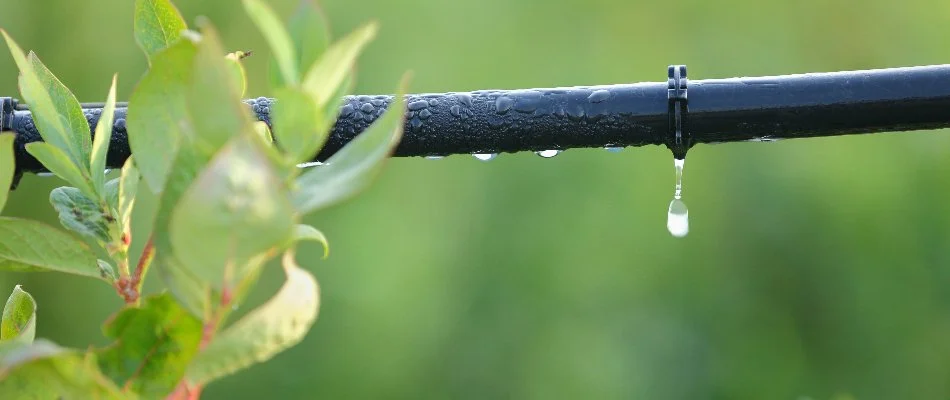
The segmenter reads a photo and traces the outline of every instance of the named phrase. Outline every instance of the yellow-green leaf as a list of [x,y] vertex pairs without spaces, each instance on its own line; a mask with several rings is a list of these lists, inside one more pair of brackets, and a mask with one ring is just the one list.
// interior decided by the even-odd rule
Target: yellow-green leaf
[[89,176],[84,174],[77,165],[71,162],[66,154],[58,148],[46,142],[33,142],[26,145],[27,152],[37,159],[48,169],[57,176],[66,181],[80,190],[89,198],[97,198],[96,193],[92,186]]
[[289,87],[276,90],[277,106],[273,108],[273,114],[274,134],[276,142],[291,164],[295,164],[312,160],[327,139],[329,130],[323,122],[323,113],[311,96],[299,89]]
[[185,98],[192,81],[194,59],[197,51],[197,45],[191,40],[182,39],[167,49],[154,55],[151,68],[141,80],[130,98],[127,122],[130,146],[140,170],[143,178],[154,194],[162,190],[179,148],[185,130],[189,129],[188,114]]
[[170,0],[136,0],[134,14],[134,34],[136,41],[150,59],[162,50],[168,48],[181,37],[183,31],[187,29],[185,21],[177,9]]
[[21,93],[29,105],[36,125],[44,141],[62,150],[69,161],[79,167],[82,174],[87,174],[86,167],[91,145],[89,126],[81,110],[81,106],[69,90],[45,68],[36,56],[30,52],[29,58],[5,31],[1,30],[20,72],[19,84]]
[[297,84],[300,79],[297,63],[298,58],[289,34],[277,15],[268,5],[259,0],[243,0],[245,11],[255,24],[266,40],[272,51],[282,75],[283,81],[292,86]]
[[16,169],[14,156],[13,145],[15,138],[15,134],[0,134],[0,212],[5,206]]
[[344,38],[330,46],[318,61],[309,70],[306,74],[303,83],[304,89],[317,100],[318,105],[326,105],[337,92],[339,87],[344,81],[347,74],[352,68],[363,49],[375,36],[378,29],[376,23],[369,23],[359,28]]
[[404,77],[400,90],[383,116],[375,121],[371,126],[329,159],[325,165],[318,168],[311,168],[297,179],[298,190],[294,194],[294,204],[299,214],[306,214],[315,210],[326,207],[351,197],[366,187],[379,172],[385,160],[399,142],[402,136],[405,110],[403,95],[407,81]]
[[295,218],[286,187],[261,147],[260,141],[252,133],[234,139],[220,151],[182,197],[171,218],[170,230],[173,253],[194,275],[216,288],[230,288],[243,276],[243,272],[259,265],[269,251],[286,243],[293,233]]
[[111,138],[116,100],[116,89],[117,77],[114,76],[105,105],[104,106],[96,127],[93,142],[90,164],[90,172],[94,188],[101,198],[105,197],[104,186],[106,161]]
[[[330,44],[331,36],[327,19],[322,9],[312,0],[302,0],[294,12],[288,24],[288,30],[297,56],[296,63],[298,71],[306,71],[316,62]],[[277,89],[291,84],[283,80],[276,58],[271,58],[269,65],[269,78],[272,88]]]
[[0,264],[0,268],[7,269],[22,270],[25,266],[32,270],[55,271],[102,279],[97,263],[97,259],[87,245],[69,234],[37,221],[5,217],[0,217],[0,259],[7,261]]
[[202,28],[202,38],[198,45],[193,68],[193,84],[186,92],[187,109],[193,131],[192,141],[198,150],[207,155],[212,155],[233,137],[252,131],[252,121],[249,108],[241,99],[236,86],[230,74],[224,51],[216,31],[208,22]]
[[325,235],[315,227],[304,224],[298,224],[295,228],[294,241],[314,241],[320,243],[324,250],[323,258],[326,259],[329,255],[330,249],[328,241]]
[[246,368],[254,364],[266,361],[283,351],[299,343],[305,336],[316,319],[319,306],[319,292],[316,280],[309,272],[297,266],[292,253],[288,252],[283,256],[283,264],[287,279],[285,284],[275,296],[266,303],[251,312],[217,335],[210,345],[197,355],[187,370],[186,377],[192,383],[203,384]]
[[11,341],[17,341],[25,343],[32,343],[35,337],[36,321],[36,303],[32,296],[17,285],[8,299],[3,310],[2,319],[0,322],[0,342]]
[[15,342],[0,342],[0,399],[95,399],[102,400],[129,399],[128,395],[123,395],[115,385],[98,370],[95,357],[91,354],[83,354],[78,351],[62,348],[48,341],[41,339],[31,344]]

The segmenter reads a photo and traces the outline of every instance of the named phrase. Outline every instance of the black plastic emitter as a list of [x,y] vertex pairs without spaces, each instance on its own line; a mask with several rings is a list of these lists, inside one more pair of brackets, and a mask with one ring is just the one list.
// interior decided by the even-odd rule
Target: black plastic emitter
[[[927,130],[950,127],[950,64],[904,68],[762,77],[686,81],[686,67],[670,66],[666,83],[647,83],[543,89],[478,91],[461,93],[407,95],[405,133],[393,156],[441,156],[453,154],[501,153],[579,148],[666,145],[680,159],[694,144],[798,138],[893,131]],[[340,116],[324,149],[314,159],[325,160],[373,123],[392,104],[393,96],[348,96],[340,109]],[[21,172],[39,172],[45,169],[24,150],[24,144],[41,139],[27,107],[10,98],[0,98],[0,130],[16,132],[17,169]],[[119,168],[130,154],[125,121],[127,109],[122,105],[117,109],[107,166]],[[261,98],[246,101],[259,120],[270,123],[271,107],[280,107],[273,99]],[[102,104],[83,105],[91,127],[97,124]]]

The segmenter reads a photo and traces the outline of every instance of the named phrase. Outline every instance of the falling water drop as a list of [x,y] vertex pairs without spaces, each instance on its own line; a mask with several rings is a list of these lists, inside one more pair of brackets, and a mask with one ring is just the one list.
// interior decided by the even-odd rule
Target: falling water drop
[[424,157],[429,160],[440,160],[444,158],[444,156],[435,155],[432,155]]
[[683,171],[685,159],[674,159],[675,174],[676,178],[673,200],[669,204],[667,226],[670,233],[675,237],[681,238],[687,235],[689,231],[688,210],[685,204],[682,200],[682,185]]
[[614,153],[618,153],[622,151],[623,149],[623,147],[610,146],[605,146],[604,149],[609,152]]
[[489,161],[495,158],[499,154],[495,153],[474,153],[473,157],[481,161]]
[[534,152],[539,156],[545,158],[552,158],[560,154],[562,150],[542,150],[544,151],[540,151]]

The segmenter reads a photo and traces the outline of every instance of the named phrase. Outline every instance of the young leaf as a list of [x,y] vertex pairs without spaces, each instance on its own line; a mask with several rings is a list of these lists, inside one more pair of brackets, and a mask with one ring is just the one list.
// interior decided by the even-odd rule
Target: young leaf
[[312,168],[298,178],[297,183],[299,188],[294,194],[294,204],[299,214],[306,214],[317,209],[326,207],[351,197],[367,186],[378,173],[384,161],[401,139],[405,112],[403,95],[407,79],[404,79],[399,92],[383,116],[328,160],[326,165],[319,168]]
[[195,146],[204,154],[212,155],[233,137],[250,130],[252,125],[250,110],[242,101],[238,94],[238,90],[228,72],[227,62],[223,56],[224,52],[217,34],[211,24],[207,23],[202,28],[202,39],[199,43],[193,69],[194,84],[186,91],[186,103],[190,118]]
[[100,197],[104,196],[104,188],[106,159],[109,148],[111,138],[116,98],[116,89],[117,77],[114,76],[107,99],[95,129],[90,162],[90,172],[94,189],[98,193]]
[[96,367],[95,357],[88,354],[84,355],[74,350],[64,349],[48,341],[40,339],[31,344],[15,342],[0,342],[0,399],[126,399],[109,379],[103,376]]
[[202,352],[197,355],[187,370],[186,377],[189,381],[198,384],[203,384],[267,360],[298,343],[302,340],[316,319],[319,306],[319,296],[317,282],[311,274],[296,265],[292,253],[288,252],[283,256],[283,264],[287,279],[285,284],[275,296],[266,303],[248,314],[220,333],[216,337]]
[[85,195],[77,189],[72,187],[60,187],[53,190],[50,194],[50,201],[54,208],[59,214],[59,219],[63,226],[70,230],[103,243],[108,243],[112,242],[114,235],[112,230],[115,222],[109,212],[102,209],[98,203]]
[[103,279],[97,266],[96,258],[85,244],[66,233],[36,221],[4,217],[0,217],[0,259],[7,261],[0,265],[5,268],[21,270],[27,268],[34,270],[56,271]]
[[370,23],[358,29],[339,41],[330,46],[320,59],[306,74],[303,84],[304,89],[313,96],[319,105],[326,105],[337,92],[338,88],[344,80],[346,73],[352,69],[358,56],[366,45],[375,37],[378,28],[375,23]]
[[5,206],[13,180],[16,168],[13,147],[13,143],[15,138],[15,134],[0,134],[0,212]]
[[98,351],[99,365],[103,372],[126,391],[138,394],[145,398],[161,398],[171,393],[184,374],[186,367],[197,351],[202,334],[202,323],[177,304],[171,295],[163,294],[146,299],[141,307],[126,307],[104,325],[103,330],[107,337],[116,341],[112,344]]
[[245,95],[247,87],[247,80],[246,71],[242,62],[243,58],[248,57],[250,53],[238,51],[238,52],[229,53],[225,57],[232,80],[238,89],[238,94],[242,97]]
[[139,172],[134,163],[131,156],[126,161],[121,170],[117,200],[117,207],[118,217],[124,233],[129,234],[131,216],[140,177]]
[[88,176],[81,171],[78,166],[69,160],[67,155],[60,149],[46,142],[34,142],[26,144],[26,150],[34,157],[53,173],[79,189],[84,194],[88,197],[93,198],[97,197]]
[[329,131],[323,122],[323,114],[311,96],[301,90],[289,87],[276,90],[276,95],[278,106],[273,108],[274,129],[273,133],[279,146],[283,151],[291,165],[312,160],[327,139]]
[[24,343],[32,343],[35,337],[36,317],[36,303],[32,296],[17,285],[8,299],[3,310],[2,319],[0,322],[0,342],[11,341],[18,341]]
[[295,232],[294,241],[314,241],[319,243],[323,246],[324,252],[323,258],[326,259],[329,255],[330,250],[328,240],[324,234],[313,226],[302,224],[298,224],[295,228]]
[[37,127],[44,141],[60,149],[75,166],[85,166],[91,144],[89,126],[76,99],[39,61],[32,53],[27,57],[20,48],[5,31],[0,30],[5,38],[7,44],[20,71],[19,85],[21,93],[30,106]]
[[[330,44],[331,36],[326,16],[314,0],[302,0],[288,23],[288,30],[297,56],[296,63],[298,71],[305,71],[316,62]],[[283,79],[276,58],[270,59],[269,77],[272,88],[280,88],[292,84]]]
[[136,41],[150,59],[162,50],[169,47],[180,38],[183,31],[188,28],[180,13],[169,0],[136,0],[134,14],[134,34]]
[[235,139],[223,148],[202,172],[181,199],[171,217],[170,230],[173,253],[199,278],[217,288],[230,287],[243,276],[245,269],[254,267],[271,250],[285,243],[292,236],[295,219],[286,186],[277,175],[274,167],[268,160],[259,140],[249,133]]
[[284,81],[289,85],[296,85],[300,79],[300,74],[297,65],[297,55],[289,34],[277,15],[272,9],[260,0],[243,0],[245,10],[248,15],[257,26],[265,38],[273,52]]
[[153,55],[151,68],[141,80],[130,98],[127,123],[129,134],[129,143],[144,180],[154,193],[161,191],[164,186],[183,135],[183,131],[189,129],[188,115],[185,98],[192,81],[193,65],[197,47],[193,40],[182,40],[176,42],[172,47]]

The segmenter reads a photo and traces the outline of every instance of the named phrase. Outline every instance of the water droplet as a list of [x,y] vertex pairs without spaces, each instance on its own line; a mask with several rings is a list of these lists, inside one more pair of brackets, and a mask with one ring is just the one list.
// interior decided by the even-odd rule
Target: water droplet
[[314,162],[308,162],[297,164],[298,169],[299,168],[308,168],[318,166],[326,165],[325,163],[317,161],[312,161]]
[[624,148],[623,147],[609,146],[605,146],[604,149],[609,152],[613,153],[617,153],[621,152]]
[[51,177],[55,176],[55,174],[51,172],[37,172],[36,175],[40,177]]
[[611,97],[611,93],[607,90],[597,90],[592,93],[588,98],[590,103],[600,103],[607,100]]
[[489,161],[497,157],[498,153],[477,153],[472,156],[479,160],[484,161]]
[[439,160],[444,158],[444,156],[435,155],[432,155],[424,157],[429,160]]
[[534,152],[539,156],[545,158],[552,158],[560,154],[562,150],[546,150],[542,151],[540,151]]
[[667,228],[672,235],[679,238],[687,235],[689,231],[688,210],[685,204],[682,200],[682,186],[683,172],[685,161],[684,159],[674,159],[674,164],[676,180],[675,183],[673,200],[669,203],[668,213]]
[[418,101],[413,101],[408,104],[407,108],[411,111],[416,111],[427,108],[429,105],[428,101],[423,100],[416,100]]
[[514,101],[507,97],[502,96],[497,98],[495,106],[496,106],[496,112],[503,115],[507,113],[514,105]]

